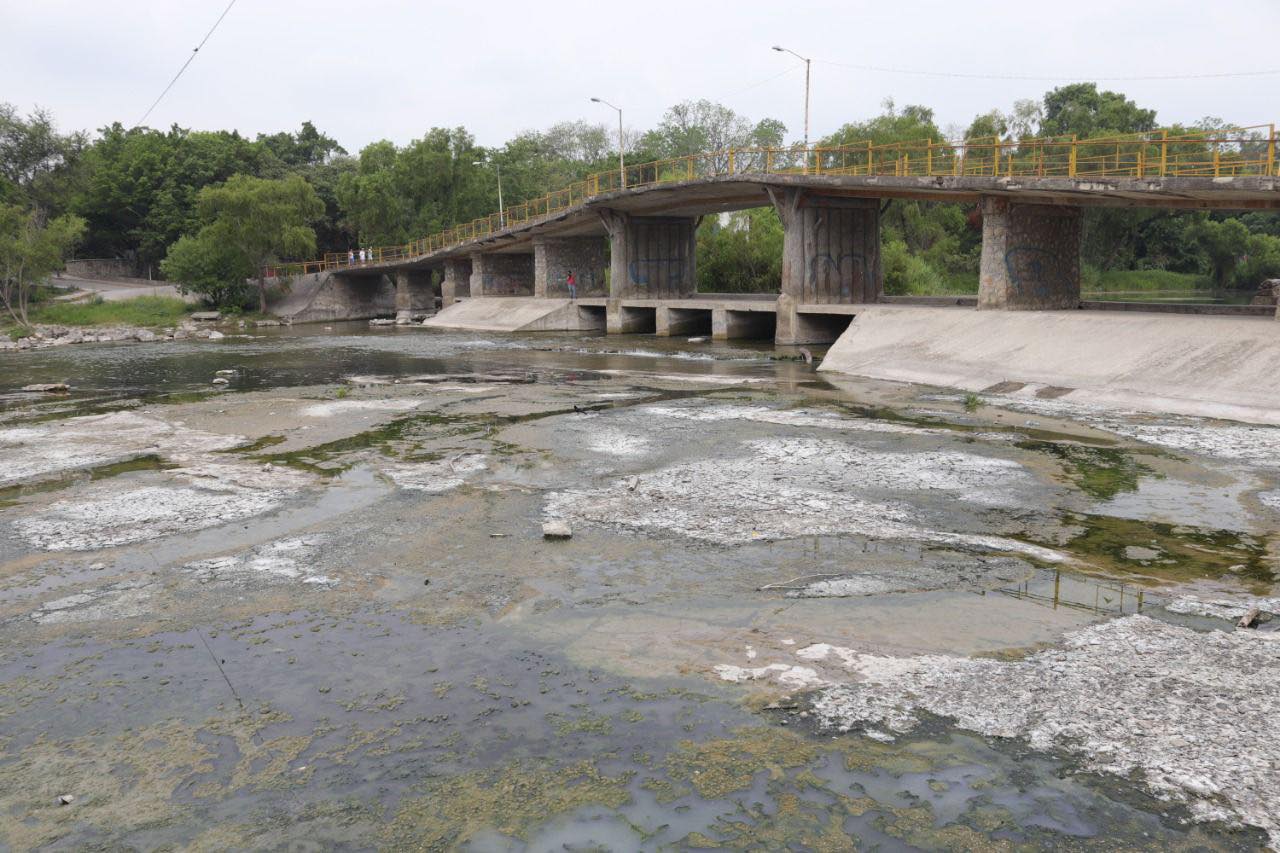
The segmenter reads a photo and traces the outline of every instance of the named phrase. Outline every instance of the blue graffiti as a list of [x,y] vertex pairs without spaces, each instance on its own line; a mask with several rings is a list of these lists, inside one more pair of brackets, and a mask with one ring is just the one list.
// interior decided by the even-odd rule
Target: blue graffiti
[[666,289],[679,289],[684,282],[686,263],[685,258],[639,258],[629,263],[628,270],[631,281],[635,286],[648,289],[651,284],[665,285]]
[[1044,248],[1032,246],[1016,246],[1005,253],[1005,263],[1011,287],[1019,295],[1040,299],[1047,299],[1071,291],[1071,280],[1062,258],[1057,254]]
[[846,253],[837,258],[828,253],[823,253],[811,257],[809,265],[809,285],[812,295],[816,297],[821,283],[834,277],[837,283],[838,296],[844,301],[851,301],[855,290],[862,296],[865,283],[869,278],[865,255],[858,253]]

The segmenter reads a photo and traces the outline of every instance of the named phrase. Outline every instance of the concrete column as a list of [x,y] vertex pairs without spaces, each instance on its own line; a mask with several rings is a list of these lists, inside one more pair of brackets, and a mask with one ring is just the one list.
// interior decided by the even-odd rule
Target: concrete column
[[605,210],[600,213],[610,235],[610,282],[609,295],[611,299],[651,299],[688,297],[696,292],[696,229],[699,219],[692,217],[636,217],[614,210]]
[[578,297],[607,295],[606,278],[606,241],[598,236],[565,238],[535,238],[534,243],[534,295],[538,297],[568,298],[566,279],[570,271],[574,274]]
[[781,291],[798,303],[875,303],[884,290],[880,257],[879,200],[815,195],[798,188],[770,189],[770,195],[784,227],[783,269]]
[[473,296],[532,296],[534,284],[534,255],[526,253],[477,253],[472,255],[471,292]]
[[447,259],[444,263],[444,273],[441,286],[441,307],[446,308],[453,304],[458,298],[464,298],[470,296],[470,279],[472,271],[472,262],[468,259]]
[[435,299],[430,270],[398,269],[395,274],[395,303],[397,324],[407,324],[411,322],[414,315],[434,313],[435,307]]
[[979,309],[1028,310],[1078,309],[1081,297],[1080,258],[1083,233],[1082,208],[1011,203],[1003,197],[987,196],[982,198],[983,232],[978,303]]

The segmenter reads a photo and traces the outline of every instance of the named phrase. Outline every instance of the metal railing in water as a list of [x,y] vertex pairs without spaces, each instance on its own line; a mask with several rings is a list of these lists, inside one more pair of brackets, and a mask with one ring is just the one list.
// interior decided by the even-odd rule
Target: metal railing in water
[[1275,124],[1194,133],[1164,130],[1102,138],[1036,137],[1014,141],[991,137],[954,142],[930,140],[877,145],[867,142],[832,147],[740,148],[626,166],[625,177],[618,169],[598,173],[539,198],[509,206],[503,211],[400,245],[372,248],[363,262],[344,253],[329,253],[319,260],[273,264],[265,269],[267,276],[307,274],[335,269],[379,265],[424,256],[568,210],[591,199],[620,190],[712,178],[765,174],[921,177],[1108,177],[1112,178],[1273,176],[1280,174]]

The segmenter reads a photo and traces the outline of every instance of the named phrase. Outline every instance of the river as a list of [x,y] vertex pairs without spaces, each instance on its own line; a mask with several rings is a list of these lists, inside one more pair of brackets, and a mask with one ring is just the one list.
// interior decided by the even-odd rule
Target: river
[[[1078,407],[1050,397],[963,393],[838,377],[773,347],[633,336],[498,336],[339,324],[259,331],[218,341],[83,345],[0,355],[0,842],[9,849],[58,848],[595,850],[732,849],[1258,849],[1280,839],[1279,625],[1234,628],[1241,613],[1272,608],[1280,493],[1280,429]],[[67,396],[30,395],[25,384],[68,381]],[[571,524],[571,540],[543,538],[547,520]]]

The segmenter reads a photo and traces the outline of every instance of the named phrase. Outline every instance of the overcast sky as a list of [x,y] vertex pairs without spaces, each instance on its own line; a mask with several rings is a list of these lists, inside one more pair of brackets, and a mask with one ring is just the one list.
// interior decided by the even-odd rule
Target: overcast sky
[[[484,145],[498,145],[517,132],[566,120],[615,121],[613,113],[587,99],[596,95],[624,107],[627,127],[648,129],[672,103],[697,98],[717,100],[754,119],[769,116],[783,120],[796,140],[802,135],[804,73],[798,60],[769,50],[777,42],[813,59],[812,136],[816,139],[846,122],[875,115],[884,98],[934,107],[939,125],[966,125],[975,114],[1041,94],[1059,82],[1108,77],[1205,74],[1279,69],[1280,0],[1183,0],[1035,2],[887,2],[693,2],[393,2],[389,0],[240,0],[147,122],[151,127],[236,128],[247,135],[296,128],[307,118],[352,151],[381,137],[403,144],[433,126],[466,126]],[[0,54],[0,101],[52,109],[64,131],[137,121],[226,7],[226,0],[0,0],[7,44]],[[1160,123],[1189,122],[1211,114],[1241,124],[1280,122],[1280,77],[1100,82],[1158,110]],[[836,63],[966,74],[1047,77],[1039,81],[905,75],[853,69]]]

